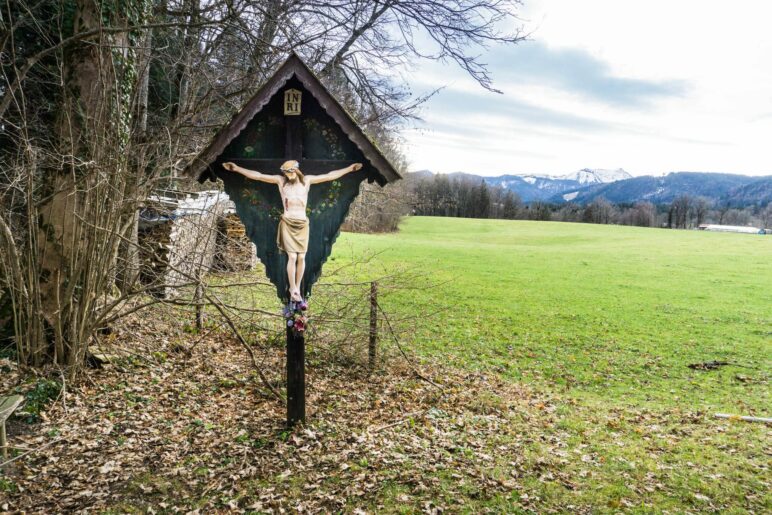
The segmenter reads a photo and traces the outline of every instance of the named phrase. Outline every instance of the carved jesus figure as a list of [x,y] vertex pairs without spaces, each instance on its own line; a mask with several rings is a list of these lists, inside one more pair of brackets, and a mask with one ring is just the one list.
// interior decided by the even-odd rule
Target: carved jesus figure
[[300,286],[305,269],[305,255],[307,251],[309,238],[309,221],[306,215],[306,208],[310,186],[314,184],[336,180],[351,172],[362,169],[362,163],[355,163],[346,168],[329,172],[325,174],[304,176],[300,170],[298,161],[288,160],[281,167],[282,175],[270,175],[243,168],[231,162],[224,163],[223,168],[229,171],[236,172],[252,180],[276,184],[279,188],[284,211],[281,217],[277,233],[277,247],[288,255],[287,271],[291,300],[302,301]]

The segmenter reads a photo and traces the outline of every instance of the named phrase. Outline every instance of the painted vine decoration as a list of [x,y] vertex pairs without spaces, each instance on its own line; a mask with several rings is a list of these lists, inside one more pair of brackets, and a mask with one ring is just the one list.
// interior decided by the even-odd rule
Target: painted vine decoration
[[282,126],[282,119],[275,116],[270,116],[253,124],[239,137],[240,145],[240,153],[242,157],[249,158],[258,157],[266,153],[266,142],[277,128]]
[[316,118],[305,118],[303,122],[304,127],[309,134],[320,134],[329,148],[329,159],[346,159],[346,154],[343,149],[337,132],[333,129],[320,123]]
[[[241,198],[251,205],[267,213],[270,218],[278,222],[282,214],[282,210],[278,207],[268,202],[253,189],[249,188],[245,188],[241,190]],[[312,209],[307,206],[306,211],[307,216],[320,215],[329,209],[334,208],[340,195],[341,189],[340,181],[334,181],[330,183],[328,194]]]
[[306,212],[307,216],[323,214],[327,210],[333,208],[337,203],[341,190],[341,186],[340,181],[335,180],[330,183],[328,194],[312,209],[309,207],[306,208]]
[[266,201],[262,196],[258,195],[256,190],[249,188],[245,188],[241,190],[241,195],[242,199],[251,205],[267,213],[270,219],[277,221],[280,219],[283,212],[280,208]]

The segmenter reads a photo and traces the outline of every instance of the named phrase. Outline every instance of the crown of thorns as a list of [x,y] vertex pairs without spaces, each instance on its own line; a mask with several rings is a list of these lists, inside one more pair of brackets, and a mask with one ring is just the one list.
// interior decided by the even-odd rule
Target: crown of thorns
[[281,167],[281,171],[284,172],[296,171],[299,170],[299,163],[296,161],[291,161],[284,163]]

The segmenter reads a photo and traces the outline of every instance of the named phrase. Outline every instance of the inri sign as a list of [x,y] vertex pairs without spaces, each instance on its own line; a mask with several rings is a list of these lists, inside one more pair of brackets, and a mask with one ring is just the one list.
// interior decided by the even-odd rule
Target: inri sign
[[287,89],[284,94],[284,114],[285,116],[289,115],[293,116],[301,114],[301,106],[302,92],[296,89]]

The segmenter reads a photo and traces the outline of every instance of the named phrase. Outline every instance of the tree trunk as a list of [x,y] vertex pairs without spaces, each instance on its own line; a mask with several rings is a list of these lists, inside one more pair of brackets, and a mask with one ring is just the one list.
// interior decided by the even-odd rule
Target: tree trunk
[[[36,238],[39,257],[39,278],[42,313],[53,342],[44,354],[40,348],[31,361],[36,365],[50,358],[67,368],[71,377],[82,362],[100,305],[106,305],[106,297],[113,287],[116,272],[115,261],[126,217],[123,207],[128,194],[125,149],[128,140],[130,114],[128,102],[134,82],[128,34],[124,32],[98,33],[69,47],[63,52],[62,75],[63,94],[55,129],[62,166],[45,171],[43,189],[48,192],[39,208]],[[101,28],[105,24],[101,4],[92,0],[77,0],[73,34]],[[126,26],[126,18],[109,20],[110,26]]]

